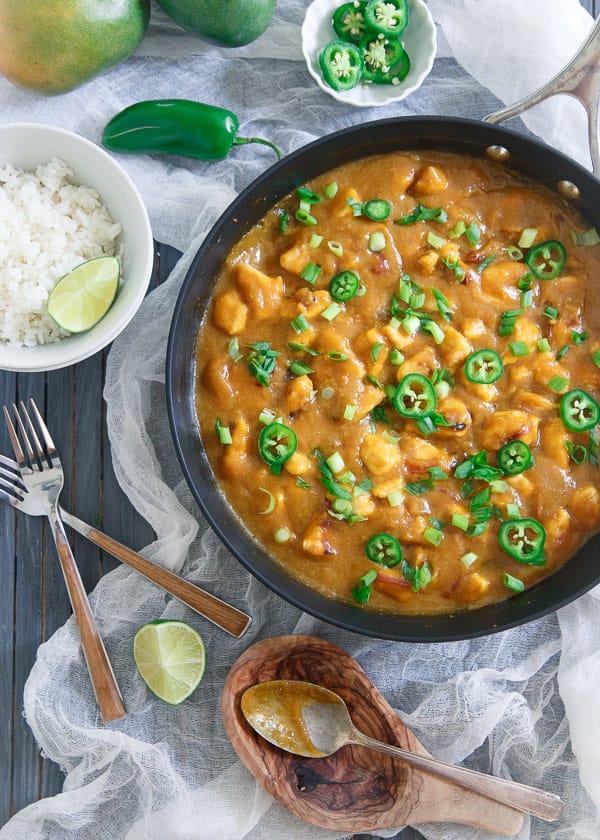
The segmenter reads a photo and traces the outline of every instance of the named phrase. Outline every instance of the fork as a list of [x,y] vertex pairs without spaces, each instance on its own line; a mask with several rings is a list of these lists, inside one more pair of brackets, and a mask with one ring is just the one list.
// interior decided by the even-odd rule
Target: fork
[[[102,549],[136,570],[154,583],[234,637],[239,638],[246,632],[252,620],[250,616],[177,575],[161,567],[119,542],[66,511],[59,504],[59,512],[63,522]],[[41,515],[45,513],[37,497],[28,492],[21,480],[18,465],[15,461],[0,454],[0,500],[27,514],[34,515]]]
[[9,436],[19,471],[23,488],[39,499],[41,504],[40,514],[48,517],[73,611],[79,630],[82,646],[102,720],[106,723],[120,719],[126,715],[125,706],[103,643],[97,628],[91,608],[63,526],[58,507],[58,500],[64,481],[62,466],[52,439],[33,399],[30,399],[31,409],[45,445],[44,449],[25,406],[21,401],[20,410],[13,404],[13,409],[19,433],[18,436],[7,407],[2,406]]

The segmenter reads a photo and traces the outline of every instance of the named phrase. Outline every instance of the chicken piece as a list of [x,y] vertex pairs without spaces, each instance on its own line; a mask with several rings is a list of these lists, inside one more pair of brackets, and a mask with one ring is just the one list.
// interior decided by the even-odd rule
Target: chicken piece
[[402,490],[403,484],[402,478],[399,476],[394,476],[390,478],[377,480],[371,491],[374,496],[380,499],[386,499],[391,493],[396,493]]
[[310,377],[307,374],[297,377],[288,383],[285,398],[285,403],[287,411],[292,414],[305,408],[312,402],[315,394],[313,383]]
[[284,294],[284,284],[281,276],[271,277],[245,263],[238,263],[235,268],[236,280],[245,302],[248,306],[253,317],[258,320],[269,318],[279,315]]
[[508,377],[510,386],[512,390],[527,388],[531,386],[533,375],[532,369],[528,366],[521,364],[513,365],[508,369]]
[[336,195],[331,201],[329,210],[330,214],[339,218],[349,218],[353,216],[353,212],[351,204],[353,202],[361,203],[361,198],[355,189],[351,187],[345,187],[339,189]]
[[309,262],[313,261],[314,255],[306,239],[302,238],[297,238],[289,249],[285,251],[280,255],[279,262],[282,268],[292,274],[299,276]]
[[363,389],[356,394],[354,403],[357,407],[357,411],[353,420],[358,421],[364,419],[370,412],[374,408],[382,402],[386,397],[385,391],[369,383],[363,385]]
[[519,410],[507,410],[505,411],[498,411],[484,418],[482,424],[481,445],[483,449],[495,452],[511,440],[521,440],[531,446],[537,444],[539,419],[535,415]]
[[490,586],[490,580],[480,572],[471,572],[461,580],[458,590],[461,598],[465,601],[471,603],[476,601],[485,595]]
[[531,499],[534,491],[534,483],[523,473],[518,475],[509,477],[505,479],[508,485],[509,485],[515,490],[518,495],[519,499],[524,501]]
[[314,319],[321,314],[332,301],[331,296],[327,290],[312,290],[307,287],[302,287],[296,292],[295,297],[297,301],[297,314],[304,314],[308,320]]
[[407,374],[417,373],[429,378],[433,373],[436,368],[440,367],[433,345],[427,345],[420,351],[406,358],[403,364],[398,368],[397,375],[398,381],[402,380]]
[[520,291],[517,284],[519,280],[525,272],[524,264],[511,260],[494,260],[481,274],[481,288],[485,295],[499,301],[510,303],[520,298]]
[[405,194],[414,181],[415,175],[415,168],[413,164],[406,160],[400,159],[395,160],[391,169],[388,173],[388,182],[390,194],[399,197]]
[[242,332],[246,325],[249,310],[237,289],[233,289],[220,295],[216,298],[213,313],[213,320],[216,326],[230,335],[234,335]]
[[[560,313],[559,318],[551,325],[551,335],[553,345],[559,348],[572,343],[571,331],[582,332],[582,306],[579,299],[571,300],[560,298],[561,302],[556,307]],[[578,297],[582,294],[580,290]]]
[[414,337],[402,329],[396,329],[388,323],[381,330],[382,333],[394,347],[400,350],[404,350],[415,341]]
[[481,401],[485,403],[494,403],[498,396],[498,390],[495,384],[474,383],[468,382],[468,389],[473,394]]
[[[370,375],[379,376],[384,368],[389,352],[385,338],[379,330],[372,328],[358,335],[354,343],[354,349],[360,356],[364,362],[367,370]],[[381,345],[378,350],[374,361],[372,355],[373,348]]]
[[471,340],[482,337],[487,334],[487,327],[483,320],[479,318],[467,318],[462,325],[461,332],[466,339]]
[[512,334],[510,338],[510,342],[524,342],[527,346],[531,353],[537,348],[537,343],[542,337],[539,325],[530,320],[528,317],[520,316],[516,321]]
[[570,372],[556,360],[554,354],[544,353],[539,353],[532,361],[534,381],[538,384],[547,388],[550,381],[554,378],[558,376],[567,380],[566,391],[569,387],[568,382],[570,378]]
[[436,250],[430,250],[420,257],[418,258],[417,262],[422,272],[427,275],[433,274],[439,262],[440,256]]
[[360,455],[365,466],[370,473],[376,476],[384,475],[388,474],[401,466],[402,460],[402,456],[397,444],[386,441],[381,434],[366,434],[360,448]]
[[311,522],[304,533],[302,541],[302,547],[304,551],[315,556],[332,555],[336,553],[328,539],[328,531],[331,525],[331,522],[325,513],[322,513]]
[[567,508],[572,517],[576,520],[580,527],[584,527],[587,530],[595,530],[600,523],[600,490],[595,486],[591,484],[585,484],[574,491],[569,500]]
[[419,172],[418,176],[413,185],[413,191],[415,195],[432,195],[446,190],[448,186],[448,179],[446,174],[442,168],[431,165],[427,165]]
[[566,508],[560,507],[554,512],[550,518],[545,520],[544,525],[546,533],[545,551],[549,558],[552,558],[556,552],[562,548],[569,539],[569,533],[571,518]]
[[221,471],[225,478],[232,479],[239,475],[241,470],[245,468],[244,463],[248,451],[250,436],[250,428],[248,423],[244,417],[240,416],[230,425],[230,429],[232,440],[231,444],[223,446],[223,451],[220,463]]
[[377,577],[373,584],[373,588],[377,591],[399,602],[405,602],[411,599],[412,595],[412,589],[400,571],[393,569],[387,569],[377,571]]
[[230,377],[230,364],[221,360],[216,356],[210,358],[206,364],[202,373],[202,384],[204,388],[218,399],[221,404],[228,404],[232,401],[237,398],[237,391],[234,387]]
[[453,370],[465,361],[472,351],[472,346],[464,335],[451,326],[444,326],[445,338],[440,347],[440,351],[447,366]]
[[562,470],[567,470],[569,465],[569,454],[566,447],[567,437],[566,431],[563,423],[560,418],[555,418],[544,424],[542,428],[542,448],[544,453]]
[[462,436],[466,434],[472,425],[472,417],[464,402],[456,397],[449,396],[438,403],[437,410],[452,426],[440,426],[435,433],[436,438],[454,438]]
[[353,500],[352,505],[353,512],[357,515],[367,517],[375,511],[375,503],[370,493],[364,493]]
[[429,541],[423,536],[430,524],[425,516],[418,515],[407,517],[397,523],[394,532],[401,543],[408,543],[414,545],[432,546]]
[[406,467],[409,473],[425,473],[429,468],[437,466],[447,470],[452,461],[452,457],[449,453],[417,435],[405,434],[401,436],[400,447],[405,456]]
[[523,391],[515,394],[515,404],[519,405],[524,409],[530,411],[539,415],[555,408],[555,401],[546,396],[529,391]]
[[284,468],[293,476],[304,475],[312,471],[313,467],[313,463],[308,456],[298,451],[296,451],[285,463]]

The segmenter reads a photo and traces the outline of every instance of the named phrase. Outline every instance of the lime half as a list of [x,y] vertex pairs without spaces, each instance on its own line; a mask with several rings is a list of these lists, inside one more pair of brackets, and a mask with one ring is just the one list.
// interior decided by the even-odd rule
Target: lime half
[[176,705],[185,700],[195,689],[202,679],[205,668],[205,648],[201,637],[192,627],[183,622],[171,620],[158,620],[145,625],[138,630],[134,638],[133,647],[134,660],[140,674],[152,692],[158,697],[169,704]]
[[62,328],[72,333],[80,333],[88,330],[98,323],[112,305],[117,293],[120,277],[120,263],[118,258],[113,256],[102,256],[83,262],[59,280],[50,294],[47,305],[47,312]]

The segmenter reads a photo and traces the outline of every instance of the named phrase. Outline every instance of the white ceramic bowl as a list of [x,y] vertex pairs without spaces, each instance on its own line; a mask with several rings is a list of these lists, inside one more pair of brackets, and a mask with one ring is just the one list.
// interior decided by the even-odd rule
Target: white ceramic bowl
[[99,323],[87,332],[67,337],[58,342],[32,347],[19,347],[0,342],[0,369],[21,372],[38,372],[66,367],[93,355],[114,340],[134,316],[146,293],[153,269],[154,248],[151,228],[146,209],[132,180],[111,156],[94,143],[72,132],[45,125],[24,123],[0,125],[0,166],[10,164],[23,169],[30,169],[55,157],[64,160],[74,172],[73,182],[94,188],[99,194],[114,221],[120,223],[122,231],[117,243],[122,246],[122,284],[113,306]]
[[324,82],[319,64],[319,54],[327,44],[338,37],[330,23],[334,12],[345,0],[314,0],[307,9],[302,27],[302,48],[308,70],[321,89],[339,101],[359,107],[369,107],[386,105],[393,102],[402,100],[419,87],[430,72],[435,58],[437,47],[436,27],[424,0],[408,0],[409,19],[407,27],[401,35],[400,39],[411,61],[411,68],[405,79],[397,85],[367,84],[360,84],[348,91],[335,91]]

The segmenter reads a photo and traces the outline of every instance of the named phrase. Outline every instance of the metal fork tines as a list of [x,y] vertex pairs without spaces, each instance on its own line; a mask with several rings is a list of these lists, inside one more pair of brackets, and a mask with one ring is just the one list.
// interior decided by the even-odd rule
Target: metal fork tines
[[8,495],[17,501],[19,496],[26,500],[34,515],[46,515],[49,520],[74,614],[78,625],[85,657],[102,718],[106,722],[117,720],[126,714],[120,692],[100,635],[63,526],[58,505],[59,496],[64,482],[62,466],[52,438],[33,399],[29,403],[34,422],[23,402],[12,406],[16,429],[7,406],[3,406],[5,420],[20,475],[20,483],[12,481],[14,470],[4,458],[0,463],[0,487],[3,496]]

